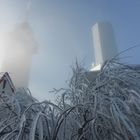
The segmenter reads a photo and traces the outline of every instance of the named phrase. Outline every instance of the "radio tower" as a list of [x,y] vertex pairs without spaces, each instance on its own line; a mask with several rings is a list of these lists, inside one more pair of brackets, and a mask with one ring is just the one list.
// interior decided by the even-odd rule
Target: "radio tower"
[[6,35],[3,48],[5,49],[4,54],[4,56],[1,68],[1,72],[7,72],[9,73],[14,84],[16,88],[28,88],[30,71],[31,64],[32,60],[32,56],[37,50],[38,45],[33,35],[32,29],[31,28],[27,20],[30,8],[31,1],[29,1],[27,8],[27,10],[24,18],[25,18],[23,22],[18,24],[17,25],[14,30],[6,34]]

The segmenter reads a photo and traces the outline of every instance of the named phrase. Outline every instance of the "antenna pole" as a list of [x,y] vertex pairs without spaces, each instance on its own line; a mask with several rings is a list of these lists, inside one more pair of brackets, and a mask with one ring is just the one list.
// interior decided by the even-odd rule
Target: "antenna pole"
[[27,21],[30,13],[31,8],[32,0],[28,0],[27,5],[26,9],[27,7],[25,14],[24,20]]

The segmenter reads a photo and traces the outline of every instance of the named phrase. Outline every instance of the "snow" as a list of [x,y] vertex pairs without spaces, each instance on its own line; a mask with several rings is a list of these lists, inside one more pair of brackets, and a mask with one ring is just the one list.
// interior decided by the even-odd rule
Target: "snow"
[[[123,64],[117,62],[112,60],[106,63],[97,74],[93,79],[89,78],[88,71],[83,68],[76,63],[76,65],[73,69],[73,75],[69,82],[69,88],[67,89],[54,90],[54,92],[61,92],[62,96],[58,98],[57,102],[54,104],[47,100],[40,102],[33,98],[28,89],[15,89],[10,77],[7,73],[1,78],[0,83],[0,140],[59,140],[131,140],[140,140],[140,124],[139,126],[140,117],[140,69],[130,66]],[[5,85],[4,87],[4,82],[6,79]],[[92,74],[90,71],[90,75]]]

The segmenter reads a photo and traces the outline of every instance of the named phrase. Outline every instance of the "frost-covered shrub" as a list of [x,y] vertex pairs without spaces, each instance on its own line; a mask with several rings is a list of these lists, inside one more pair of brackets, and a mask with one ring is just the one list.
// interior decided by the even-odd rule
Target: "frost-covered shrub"
[[58,90],[54,89],[54,92],[61,92],[61,97],[58,99],[56,104],[52,103],[48,101],[39,102],[31,96],[29,90],[20,89],[14,94],[12,96],[5,92],[0,91],[0,140],[139,140],[140,138],[140,80],[140,67],[136,66],[130,66],[118,63],[112,60],[106,63],[93,79],[91,77],[94,72],[89,72],[77,64],[73,69],[73,75],[69,82],[69,89],[62,89]]

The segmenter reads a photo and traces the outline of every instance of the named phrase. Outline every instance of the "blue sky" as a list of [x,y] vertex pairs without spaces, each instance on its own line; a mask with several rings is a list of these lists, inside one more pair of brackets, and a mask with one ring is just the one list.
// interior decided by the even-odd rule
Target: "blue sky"
[[[107,21],[112,23],[114,30],[119,51],[121,51],[140,43],[140,1],[138,0],[73,0],[32,0],[29,16],[28,14],[28,21],[32,28],[36,39],[39,45],[38,52],[37,54],[33,56],[33,63],[31,68],[30,87],[31,91],[34,96],[40,100],[47,99],[53,99],[55,95],[47,92],[53,88],[60,88],[66,86],[65,81],[70,78],[71,74],[71,67],[74,63],[76,58],[83,63],[86,68],[90,68],[92,62],[94,62],[94,52],[92,42],[92,38],[91,29],[94,24],[98,21]],[[24,21],[24,17],[27,9],[27,0],[0,0],[0,32],[7,32],[13,29],[20,22]],[[139,57],[140,48],[136,48],[123,55],[126,56],[132,56],[128,59],[124,59],[125,63],[139,64],[140,55]]]

